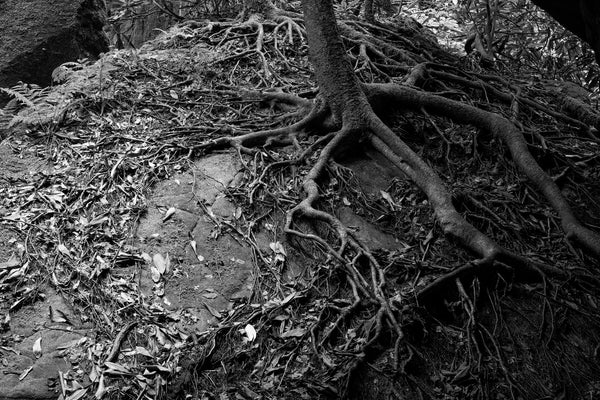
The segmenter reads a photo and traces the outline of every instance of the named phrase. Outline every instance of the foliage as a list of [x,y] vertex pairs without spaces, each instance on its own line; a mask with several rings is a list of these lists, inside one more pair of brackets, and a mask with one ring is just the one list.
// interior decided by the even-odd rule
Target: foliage
[[594,59],[594,54],[587,44],[561,26],[542,10],[527,0],[459,0],[461,7],[457,8],[457,18],[463,22],[472,24],[473,33],[480,36],[488,52],[494,54],[497,60],[512,70],[521,71],[544,71],[545,77],[566,79],[596,89],[600,81],[600,70]]

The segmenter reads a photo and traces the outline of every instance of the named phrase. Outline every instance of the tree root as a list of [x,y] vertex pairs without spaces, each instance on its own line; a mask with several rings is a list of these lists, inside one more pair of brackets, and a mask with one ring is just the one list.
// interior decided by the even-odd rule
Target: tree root
[[[510,151],[513,161],[544,195],[557,213],[561,220],[562,227],[568,239],[573,239],[600,258],[600,235],[583,226],[576,218],[559,188],[549,175],[542,170],[529,151],[527,143],[515,125],[502,116],[462,103],[433,94],[419,91],[411,88],[388,84],[371,84],[365,86],[365,91],[375,109],[381,109],[394,103],[399,106],[415,109],[425,108],[429,112],[451,118],[458,122],[474,125],[488,131],[497,137],[501,138]],[[431,179],[424,176],[419,179]]]
[[[396,363],[399,370],[401,349],[410,350],[403,340],[402,312],[389,299],[385,270],[367,246],[332,213],[323,210],[319,201],[328,170],[337,154],[342,153],[350,146],[357,147],[368,143],[408,177],[423,191],[444,234],[472,253],[476,259],[442,276],[414,294],[418,303],[427,304],[442,297],[445,289],[457,287],[463,300],[467,300],[464,282],[478,278],[544,282],[546,288],[548,277],[566,280],[573,278],[568,271],[530,259],[507,249],[467,220],[455,207],[451,193],[438,173],[379,118],[407,108],[424,114],[446,145],[445,156],[448,164],[451,142],[429,114],[446,117],[457,123],[473,125],[500,138],[509,150],[513,161],[546,198],[558,214],[565,235],[600,258],[600,236],[579,222],[553,179],[543,171],[532,155],[518,125],[518,117],[522,107],[586,129],[588,123],[549,109],[539,102],[521,95],[520,89],[500,81],[509,91],[502,90],[489,83],[493,78],[478,77],[475,81],[460,74],[451,67],[431,63],[433,58],[427,51],[406,45],[406,39],[387,28],[362,22],[346,22],[339,27],[360,72],[370,72],[372,80],[400,81],[392,72],[404,72],[407,86],[393,84],[359,84],[354,78],[344,81],[343,94],[324,99],[318,97],[315,103],[289,94],[274,92],[258,95],[249,92],[245,98],[295,107],[301,120],[289,126],[221,137],[196,145],[195,149],[205,151],[233,147],[239,152],[255,154],[264,146],[295,146],[295,152],[284,160],[278,159],[265,167],[250,183],[250,204],[254,201],[258,188],[266,186],[266,173],[278,167],[302,164],[322,148],[307,174],[303,176],[301,200],[286,212],[284,231],[288,236],[310,241],[331,256],[322,264],[336,264],[347,281],[346,294],[353,300],[344,307],[331,307],[337,313],[329,316],[331,323],[319,332],[322,325],[315,324],[311,332],[315,349],[333,344],[337,334],[352,317],[360,320],[364,341],[355,347],[354,362],[363,360],[365,350],[376,343],[387,328],[396,338]],[[257,39],[251,52],[277,54],[284,60],[279,41],[280,32],[291,45],[296,35],[303,38],[306,33],[292,15],[278,20],[277,13],[269,15],[269,21],[251,18],[242,28],[255,30]],[[511,106],[512,121],[498,114],[411,87],[422,83],[435,85],[452,94],[467,97],[468,90],[475,89]],[[336,68],[324,72],[322,93],[335,92]],[[325,233],[307,230],[299,221],[304,219],[321,221],[325,227]],[[375,29],[396,37],[397,41],[386,42],[369,36],[368,32]],[[215,36],[221,45],[232,38],[234,30],[221,30]],[[263,52],[265,40],[273,40],[275,51]],[[272,38],[266,39],[264,28],[267,24],[273,28]],[[310,135],[320,135],[314,142],[301,141]],[[444,81],[462,86],[464,90],[445,86]],[[341,52],[330,56],[333,60],[344,59]],[[490,210],[486,209],[497,220],[501,219]],[[474,312],[472,303],[467,311]]]

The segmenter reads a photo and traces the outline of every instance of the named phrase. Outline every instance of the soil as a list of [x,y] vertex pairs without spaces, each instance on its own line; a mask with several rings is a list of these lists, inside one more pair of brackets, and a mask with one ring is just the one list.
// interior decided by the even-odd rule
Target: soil
[[[176,31],[155,41],[160,50],[148,46],[137,53],[114,52],[107,56],[112,65],[102,83],[105,98],[77,89],[84,101],[70,106],[65,124],[45,138],[61,144],[39,158],[30,152],[14,138],[0,146],[0,217],[0,280],[4,322],[0,350],[0,399],[57,398],[63,388],[69,395],[94,396],[100,373],[106,374],[107,398],[137,397],[142,393],[159,398],[393,398],[422,399],[593,398],[600,395],[598,352],[600,344],[596,296],[583,284],[546,285],[546,281],[513,280],[504,276],[451,282],[454,286],[440,291],[427,309],[416,298],[418,291],[439,277],[470,263],[472,255],[443,235],[423,194],[388,162],[370,150],[337,160],[319,184],[321,208],[335,215],[355,238],[366,244],[383,269],[386,293],[402,327],[403,348],[397,347],[395,337],[377,324],[378,303],[367,297],[358,303],[343,263],[338,263],[317,243],[284,235],[285,212],[302,197],[301,182],[309,167],[298,162],[261,174],[269,164],[298,150],[285,146],[279,154],[266,146],[249,155],[236,148],[218,152],[208,145],[220,134],[231,131],[254,132],[291,118],[282,108],[223,89],[223,82],[247,84],[257,60],[242,60],[231,74],[218,66],[217,53],[196,42],[184,49],[167,50],[180,42],[193,31]],[[435,133],[421,129],[411,145],[422,146],[420,152],[453,180],[457,194],[496,196],[485,212],[462,204],[461,212],[481,228],[534,257],[545,258],[575,272],[585,259],[574,257],[548,216],[552,213],[531,195],[522,178],[498,158],[498,149],[440,119]],[[91,232],[88,243],[94,250],[64,268],[66,284],[57,283],[54,275],[69,248],[48,247],[56,258],[16,285],[5,272],[25,267],[21,259],[28,224],[19,224],[19,212],[10,195],[48,182],[68,186],[51,174],[50,156],[71,167],[66,174],[78,174],[67,189],[77,201],[91,192],[88,212],[68,214],[63,240],[74,249],[82,230],[72,229],[78,222]],[[296,226],[337,243],[331,229],[319,222],[302,220]],[[459,148],[455,165],[444,164],[443,133]],[[359,257],[351,265],[368,280],[376,278]],[[30,283],[34,294],[13,310],[8,310]],[[511,219],[490,223],[498,203]],[[471,139],[481,153],[475,162],[470,152]],[[117,374],[114,369],[120,366],[136,371]],[[377,334],[377,340],[367,347],[364,342]],[[298,78],[296,90],[307,83]],[[34,351],[40,338],[42,353]],[[303,147],[314,143],[304,137]],[[58,382],[59,371],[67,383]],[[53,214],[44,223],[55,223]]]

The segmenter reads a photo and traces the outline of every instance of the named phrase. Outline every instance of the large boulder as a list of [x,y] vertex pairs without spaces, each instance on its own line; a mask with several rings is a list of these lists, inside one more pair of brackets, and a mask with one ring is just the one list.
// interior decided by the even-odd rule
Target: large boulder
[[68,61],[74,61],[84,57],[93,58],[108,50],[108,41],[102,30],[106,19],[104,0],[0,0],[0,86],[9,87],[20,81],[46,86],[50,84],[53,69]]

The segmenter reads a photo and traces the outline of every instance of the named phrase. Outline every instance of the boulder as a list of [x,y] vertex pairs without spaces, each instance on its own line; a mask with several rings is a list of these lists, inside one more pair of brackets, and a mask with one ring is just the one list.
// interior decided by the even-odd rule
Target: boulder
[[56,67],[68,61],[75,61],[83,57],[96,58],[100,53],[108,50],[108,41],[102,29],[106,18],[104,0],[1,0],[0,5],[0,87],[9,87],[20,81],[46,86],[50,84],[52,72]]

